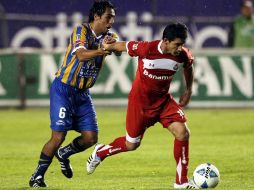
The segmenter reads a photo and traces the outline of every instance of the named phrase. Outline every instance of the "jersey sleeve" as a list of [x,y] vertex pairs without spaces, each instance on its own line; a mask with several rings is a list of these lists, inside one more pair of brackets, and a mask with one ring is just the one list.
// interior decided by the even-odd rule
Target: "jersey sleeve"
[[119,41],[119,36],[115,33],[113,33],[111,34],[112,38],[113,38],[117,41]]
[[76,51],[76,50],[81,48],[88,49],[88,44],[86,39],[87,35],[87,28],[83,26],[78,26],[76,27],[75,27],[71,36],[71,41],[73,49],[72,52],[73,55]]
[[183,66],[184,68],[188,68],[192,65],[194,61],[194,57],[192,53],[189,49],[185,48],[184,47],[184,51],[183,62],[184,62]]
[[119,41],[119,37],[117,33],[109,31],[107,34],[109,36],[110,36],[117,41]]
[[133,57],[134,56],[142,57],[142,58],[146,57],[149,53],[149,42],[143,41],[130,41],[128,42],[127,42],[126,46],[127,52],[129,55]]

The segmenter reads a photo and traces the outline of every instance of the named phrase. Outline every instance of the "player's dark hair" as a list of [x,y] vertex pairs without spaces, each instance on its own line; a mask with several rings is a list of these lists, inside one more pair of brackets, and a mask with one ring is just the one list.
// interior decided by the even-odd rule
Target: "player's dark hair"
[[115,10],[115,8],[111,2],[107,0],[100,0],[98,1],[99,0],[95,1],[89,12],[89,17],[88,21],[89,23],[95,20],[94,19],[95,14],[99,16],[101,16],[105,13],[106,9],[106,8],[110,8]]
[[175,38],[179,38],[185,42],[187,37],[187,33],[188,29],[185,24],[179,23],[172,23],[168,25],[167,25],[163,32],[163,39],[165,39],[165,38],[169,40],[170,41],[174,40]]

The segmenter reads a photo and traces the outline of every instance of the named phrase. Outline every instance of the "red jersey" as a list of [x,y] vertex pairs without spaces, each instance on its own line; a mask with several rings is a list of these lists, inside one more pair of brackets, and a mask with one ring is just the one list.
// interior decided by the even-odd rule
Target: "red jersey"
[[163,41],[157,40],[158,41],[146,42],[131,41],[127,43],[127,51],[130,56],[138,56],[138,68],[136,74],[129,97],[129,100],[133,100],[135,104],[141,104],[145,108],[160,108],[166,100],[167,101],[170,95],[168,93],[173,76],[178,70],[181,66],[185,68],[190,67],[193,63],[193,58],[192,54],[188,49],[184,48],[180,54],[176,56],[169,54],[163,54],[160,46]]

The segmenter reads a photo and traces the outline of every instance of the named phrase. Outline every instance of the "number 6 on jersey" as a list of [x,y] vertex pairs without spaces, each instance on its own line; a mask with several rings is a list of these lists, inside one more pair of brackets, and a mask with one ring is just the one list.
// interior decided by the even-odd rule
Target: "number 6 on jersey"
[[65,107],[61,107],[59,111],[59,118],[63,119],[64,117],[65,119],[66,113],[65,115],[66,109]]

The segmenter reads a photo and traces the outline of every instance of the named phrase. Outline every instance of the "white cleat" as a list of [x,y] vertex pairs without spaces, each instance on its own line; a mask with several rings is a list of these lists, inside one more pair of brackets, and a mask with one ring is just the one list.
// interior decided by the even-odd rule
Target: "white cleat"
[[102,147],[103,146],[105,145],[103,144],[97,144],[94,149],[94,150],[88,159],[87,160],[87,164],[86,162],[87,168],[87,174],[92,174],[95,170],[97,166],[101,163],[101,159],[96,155],[98,149]]
[[187,182],[188,183],[178,184],[174,183],[174,189],[199,189],[197,185],[196,185],[192,179]]

